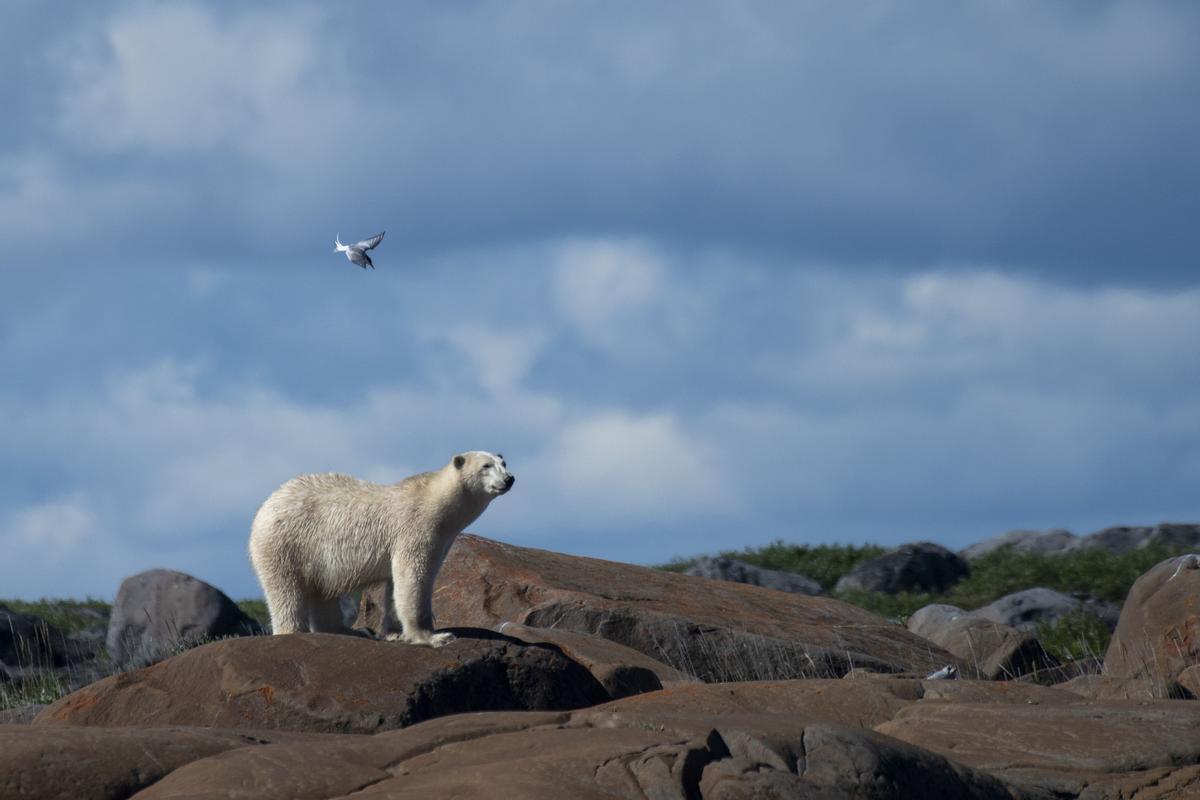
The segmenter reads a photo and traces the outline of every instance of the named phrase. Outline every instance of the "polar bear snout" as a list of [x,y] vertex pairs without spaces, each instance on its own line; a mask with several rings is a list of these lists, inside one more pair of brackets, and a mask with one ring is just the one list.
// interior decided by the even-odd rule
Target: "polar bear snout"
[[512,487],[515,482],[515,476],[510,473],[505,477],[503,484],[503,488],[501,491],[502,494],[508,492]]

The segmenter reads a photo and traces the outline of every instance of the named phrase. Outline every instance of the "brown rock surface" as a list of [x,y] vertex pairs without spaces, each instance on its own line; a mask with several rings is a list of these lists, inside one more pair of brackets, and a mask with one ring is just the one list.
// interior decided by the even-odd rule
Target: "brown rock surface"
[[1101,675],[1082,675],[1056,685],[1055,688],[1071,692],[1091,700],[1143,700],[1164,699],[1157,686],[1146,678],[1118,678]]
[[599,723],[592,712],[567,715],[486,713],[443,718],[333,748],[303,744],[241,750],[187,765],[135,797],[140,799],[222,797],[301,800],[321,798],[409,798],[448,797],[577,798],[804,797],[831,798],[1010,798],[999,780],[936,754],[866,730],[806,721],[789,714],[734,715],[713,719],[692,715],[669,715],[648,720],[637,715],[610,715]]
[[1042,704],[992,705],[973,703],[919,703],[903,708],[893,720],[877,725],[876,731],[939,753],[957,762],[1003,776],[1005,780],[1024,790],[1073,797],[1092,783],[1139,780],[1134,774],[1156,769],[1166,771],[1200,762],[1200,702],[1163,700],[1150,702],[1082,702],[1049,706]]
[[[704,680],[741,680],[840,676],[856,665],[886,672],[928,672],[958,659],[869,611],[829,598],[797,595],[741,584],[713,581],[631,565],[517,547],[469,535],[459,536],[443,567],[433,603],[439,623],[493,628],[504,621],[597,635],[632,648]],[[359,625],[372,622],[360,616]]]
[[228,750],[277,742],[322,741],[343,741],[349,745],[366,737],[328,737],[320,735],[254,731],[239,732],[180,727],[168,728],[108,729],[58,726],[0,725],[0,797],[13,800],[23,798],[124,798],[141,788],[152,784],[182,765]]
[[1200,662],[1200,560],[1192,555],[1164,560],[1137,579],[1130,590],[1123,605],[1118,623],[1105,656],[1104,673],[1114,677],[1148,678],[1161,687],[1160,696],[1167,696],[1183,670]]
[[405,726],[436,716],[475,710],[579,708],[607,700],[609,696],[586,669],[549,645],[531,645],[488,631],[459,630],[459,639],[439,649],[329,634],[301,634],[233,639],[208,644],[147,668],[103,679],[59,700],[41,712],[34,722],[110,726],[159,726],[174,725],[351,733],[371,733]]
[[660,689],[665,685],[696,682],[693,678],[640,652],[600,637],[555,629],[539,628],[505,622],[497,627],[498,632],[528,643],[549,643],[561,649],[564,654],[586,667],[614,699]]
[[854,726],[873,727],[891,719],[904,707],[922,702],[1061,705],[1083,701],[1078,696],[1051,688],[1026,683],[958,680],[952,681],[878,678],[853,681],[822,679],[679,685],[656,692],[620,699],[583,711],[576,712],[576,716],[611,713],[652,715],[658,713],[720,716],[770,713],[795,715],[810,720]]

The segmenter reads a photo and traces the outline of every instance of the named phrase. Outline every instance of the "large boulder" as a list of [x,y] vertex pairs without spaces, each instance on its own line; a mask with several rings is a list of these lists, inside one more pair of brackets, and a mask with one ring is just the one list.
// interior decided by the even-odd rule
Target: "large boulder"
[[231,599],[218,589],[192,576],[172,570],[155,569],[126,578],[120,585],[109,620],[107,647],[110,658],[117,664],[136,665],[153,662],[177,650],[209,639],[262,633],[261,626],[239,609]]
[[1036,587],[1007,595],[971,612],[977,617],[1028,632],[1036,631],[1038,624],[1053,624],[1066,617],[1076,614],[1088,614],[1103,620],[1111,630],[1116,625],[1120,609],[1113,604],[1090,598],[1083,599],[1044,587]]
[[951,551],[934,543],[919,542],[904,545],[878,557],[862,562],[838,581],[836,587],[838,592],[856,590],[893,594],[901,592],[944,593],[968,575],[970,571],[965,560]]
[[[459,536],[444,563],[433,601],[438,623],[493,628],[504,621],[602,636],[703,680],[749,680],[800,677],[838,677],[857,665],[883,672],[927,672],[954,661],[953,657],[877,615],[835,599],[782,593],[742,584],[701,579],[643,567],[514,546],[470,535]],[[366,601],[357,625],[375,626]]]
[[739,560],[724,556],[711,557],[705,556],[696,560],[684,573],[688,575],[747,584],[788,592],[809,595],[823,595],[824,591],[818,582],[801,574],[762,568]]
[[330,634],[304,634],[226,639],[196,648],[144,669],[112,676],[62,698],[38,714],[35,723],[111,726],[151,726],[190,725],[227,728],[272,729],[329,733],[371,733],[405,726],[437,716],[468,711],[511,709],[572,709],[602,702],[610,697],[586,669],[550,645],[531,645],[488,631],[459,630],[459,638],[440,649]]
[[1104,674],[1115,677],[1148,679],[1161,689],[1161,697],[1175,693],[1178,677],[1183,670],[1200,662],[1200,557],[1191,555],[1164,560],[1138,578],[1128,593],[1104,660]]
[[1055,529],[1045,532],[1030,530],[1014,530],[971,545],[960,552],[961,556],[969,562],[998,551],[1006,549],[1020,553],[1029,553],[1041,555],[1061,553],[1076,547],[1080,541],[1078,537],[1065,529]]

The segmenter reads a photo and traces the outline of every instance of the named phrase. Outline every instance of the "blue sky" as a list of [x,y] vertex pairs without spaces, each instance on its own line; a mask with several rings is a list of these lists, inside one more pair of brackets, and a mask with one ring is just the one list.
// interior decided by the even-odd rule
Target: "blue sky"
[[[898,543],[927,538],[956,548],[1012,528],[1066,527],[1083,534],[1110,524],[1200,519],[1200,224],[1200,9],[1188,2],[539,3],[249,4],[63,3],[14,2],[0,10],[0,276],[0,596],[111,596],[122,577],[157,565],[189,571],[240,597],[259,594],[244,549],[257,503],[298,472],[343,471],[383,481],[439,466],[460,449],[503,451],[519,481],[472,529],[514,543],[640,563],[773,541]],[[352,267],[331,245],[388,230],[371,273]]]

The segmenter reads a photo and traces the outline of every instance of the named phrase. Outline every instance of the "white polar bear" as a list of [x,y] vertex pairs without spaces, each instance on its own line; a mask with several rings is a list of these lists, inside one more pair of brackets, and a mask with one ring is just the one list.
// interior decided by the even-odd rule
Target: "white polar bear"
[[[275,635],[302,631],[354,633],[343,624],[338,597],[371,584],[386,580],[388,589],[382,634],[388,639],[440,647],[455,638],[449,633],[433,632],[432,595],[436,575],[454,539],[485,510],[492,499],[509,491],[515,481],[502,456],[478,450],[457,455],[441,470],[417,474],[396,484],[381,485],[338,474],[302,475],[285,483],[261,505],[253,522],[249,544],[251,561],[265,594]],[[392,606],[403,633],[395,632],[386,608]]]

